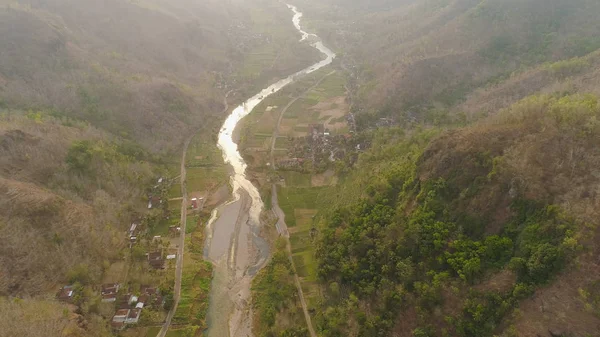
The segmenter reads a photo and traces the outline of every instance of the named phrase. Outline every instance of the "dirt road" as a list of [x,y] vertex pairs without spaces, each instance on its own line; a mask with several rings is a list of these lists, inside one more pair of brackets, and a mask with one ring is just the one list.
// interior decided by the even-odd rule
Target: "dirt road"
[[178,253],[176,265],[176,271],[174,291],[174,303],[171,309],[168,313],[164,325],[156,337],[165,337],[178,306],[181,293],[181,284],[183,267],[184,247],[186,231],[187,215],[186,217],[187,209],[187,203],[186,166],[186,154],[193,135],[185,141],[183,149],[180,169],[181,171],[181,178],[180,176],[182,198],[181,201],[181,215],[180,224],[181,222],[180,240],[178,248]]

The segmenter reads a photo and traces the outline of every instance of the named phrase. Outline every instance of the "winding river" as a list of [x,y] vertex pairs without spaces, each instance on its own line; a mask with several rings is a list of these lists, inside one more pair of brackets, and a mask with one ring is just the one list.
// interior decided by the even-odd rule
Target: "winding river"
[[250,304],[250,290],[252,278],[269,258],[269,245],[259,234],[261,225],[260,218],[264,205],[257,188],[245,176],[247,166],[239,152],[233,136],[238,123],[266,98],[292,83],[300,77],[318,70],[330,64],[335,57],[334,53],[321,42],[315,34],[308,33],[302,29],[300,22],[302,15],[295,6],[287,5],[294,14],[292,22],[301,35],[301,41],[310,40],[313,47],[317,49],[325,56],[323,60],[277,82],[264,89],[233,110],[224,123],[219,133],[218,146],[222,152],[224,160],[232,169],[230,180],[233,190],[233,200],[215,210],[207,227],[207,239],[205,249],[205,258],[211,261],[215,267],[210,299],[210,305],[208,315],[208,337],[242,337],[251,336],[252,315]]

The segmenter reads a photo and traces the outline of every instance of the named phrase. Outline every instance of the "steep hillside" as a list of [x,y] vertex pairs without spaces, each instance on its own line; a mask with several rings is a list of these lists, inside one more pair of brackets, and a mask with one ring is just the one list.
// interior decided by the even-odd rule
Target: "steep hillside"
[[[256,86],[282,74],[290,73],[309,63],[315,53],[307,46],[288,47],[296,43],[297,35],[289,21],[289,12],[283,5],[265,4],[257,10],[244,3],[199,2],[180,0],[173,2],[144,0],[140,1],[43,1],[0,1],[0,32],[2,47],[0,54],[0,100],[13,107],[28,108],[53,108],[65,115],[85,120],[112,133],[139,142],[152,152],[170,152],[181,144],[186,134],[215,117],[214,113],[221,110],[223,95],[230,89],[242,90],[247,86]],[[255,52],[261,53],[257,62]],[[273,27],[283,28],[278,32]],[[257,20],[248,13],[258,16]]]
[[357,104],[365,110],[396,117],[413,117],[420,112],[431,108],[450,107],[462,101],[475,89],[503,81],[513,73],[548,62],[554,62],[588,54],[600,47],[597,35],[600,27],[594,17],[600,10],[598,2],[585,0],[569,1],[562,0],[492,1],[467,0],[378,2],[373,5],[358,1],[329,1],[319,5],[307,0],[307,7],[318,6],[310,15],[313,25],[320,28],[323,36],[340,50],[350,72],[359,79]]
[[4,295],[34,295],[53,290],[57,282],[76,272],[79,266],[89,269],[84,281],[90,282],[101,278],[103,262],[114,260],[125,243],[121,233],[127,226],[134,212],[142,210],[146,188],[158,173],[154,170],[157,164],[142,152],[129,151],[126,144],[114,140],[103,132],[84,124],[66,125],[50,117],[39,119],[25,117],[14,111],[0,118],[0,170],[2,231],[5,242],[2,248],[0,293]]
[[600,53],[596,51],[584,56],[551,63],[547,63],[512,75],[500,83],[477,89],[467,96],[466,100],[457,106],[455,110],[465,112],[471,116],[479,114],[486,115],[507,107],[516,101],[534,93],[559,94],[590,93],[600,95]]
[[332,207],[322,222],[318,240],[319,273],[328,297],[316,324],[324,336],[449,336],[592,336],[597,332],[600,321],[598,302],[598,242],[597,238],[600,153],[596,145],[600,132],[598,98],[591,96],[537,96],[528,98],[507,110],[474,126],[447,132],[428,131],[406,135],[398,131],[382,132],[372,149],[361,155],[356,171],[337,194],[337,206]]

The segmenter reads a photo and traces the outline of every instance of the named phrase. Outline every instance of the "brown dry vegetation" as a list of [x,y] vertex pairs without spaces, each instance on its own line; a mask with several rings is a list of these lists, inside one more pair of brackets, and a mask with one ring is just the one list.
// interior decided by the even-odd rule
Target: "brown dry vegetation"
[[[11,301],[0,299],[0,311],[2,319],[2,328],[0,331],[0,337],[13,337],[17,336],[38,337],[81,337],[86,336],[93,337],[108,336],[109,332],[104,328],[102,323],[96,318],[91,321],[86,321],[82,316],[72,313],[73,307],[52,301],[15,300]],[[87,330],[82,327],[90,328]]]
[[[0,293],[36,295],[54,289],[58,282],[80,265],[88,269],[87,282],[97,281],[101,275],[103,262],[115,259],[119,248],[124,244],[120,230],[127,226],[132,211],[141,209],[139,202],[144,194],[144,185],[154,176],[150,165],[111,152],[110,138],[97,129],[83,124],[75,127],[61,125],[59,121],[52,119],[37,121],[21,116],[16,111],[0,119],[0,143],[1,201],[2,235],[5,242],[2,247],[1,280]],[[88,172],[74,171],[65,161],[72,143],[77,140],[87,140],[96,143],[95,153]]]
[[[600,29],[594,13],[600,12],[599,2],[587,0],[568,1],[564,0],[500,0],[482,1],[478,0],[422,1],[343,1],[331,0],[317,3],[310,0],[305,0],[311,23],[320,30],[323,38],[345,52],[342,58],[352,76],[357,77],[359,86],[354,88],[358,98],[355,103],[365,110],[374,110],[387,115],[418,117],[413,112],[431,107],[450,107],[464,100],[470,92],[504,81],[513,74],[541,64],[583,56],[597,49],[600,45],[597,34]],[[531,78],[532,84],[520,98],[530,95],[537,81],[544,81],[545,86],[555,82],[537,78]]]
[[[198,130],[203,130],[206,141],[212,141],[210,133],[220,125],[224,94],[234,88],[230,100],[236,100],[277,77],[302,69],[317,56],[312,47],[297,42],[299,37],[290,21],[291,13],[283,4],[272,2],[167,0],[48,0],[0,0],[0,238],[0,295],[8,298],[0,301],[0,336],[105,336],[108,332],[106,321],[113,312],[99,309],[97,289],[112,264],[129,262],[123,259],[126,242],[124,232],[131,222],[145,215],[148,190],[160,175],[164,175],[184,140]],[[74,306],[62,306],[51,300],[59,287],[74,282],[83,286]]]
[[[158,0],[122,1],[112,0],[107,2],[54,0],[48,1],[25,0],[17,2],[2,0],[0,4],[0,31],[2,50],[0,55],[0,97],[5,104],[24,108],[37,107],[52,108],[61,114],[85,120],[112,133],[138,142],[150,151],[163,153],[175,150],[189,132],[200,126],[218,124],[215,114],[222,110],[222,97],[227,90],[233,88],[244,91],[246,87],[254,88],[275,78],[299,70],[315,56],[310,46],[297,44],[297,35],[289,21],[290,13],[284,5],[262,2],[263,10],[258,10],[242,1],[225,4],[218,1]],[[240,74],[239,70],[255,58],[256,52],[266,64],[251,67],[251,74]],[[270,28],[279,26],[283,28],[275,34]],[[269,53],[260,54],[262,49],[269,49]],[[280,52],[270,55],[271,49]],[[248,17],[249,12],[259,17]]]

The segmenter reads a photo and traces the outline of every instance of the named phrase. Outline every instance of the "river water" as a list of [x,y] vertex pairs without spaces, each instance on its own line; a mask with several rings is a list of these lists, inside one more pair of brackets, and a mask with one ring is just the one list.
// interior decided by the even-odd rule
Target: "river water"
[[301,35],[301,42],[307,40],[326,57],[323,60],[285,78],[264,89],[233,110],[224,123],[219,133],[218,146],[222,152],[224,161],[232,167],[232,174],[230,180],[233,190],[233,200],[215,210],[207,227],[207,240],[205,248],[205,257],[213,263],[215,268],[210,297],[210,305],[208,315],[208,337],[225,337],[252,336],[251,329],[252,320],[250,306],[250,289],[252,278],[265,263],[269,256],[269,245],[259,235],[261,225],[260,218],[264,205],[257,188],[245,176],[247,166],[238,150],[238,146],[235,142],[233,136],[238,123],[266,98],[303,76],[318,70],[330,64],[335,57],[334,53],[321,42],[315,34],[310,34],[303,30],[300,23],[302,15],[295,6],[287,5],[293,13],[292,22]]

